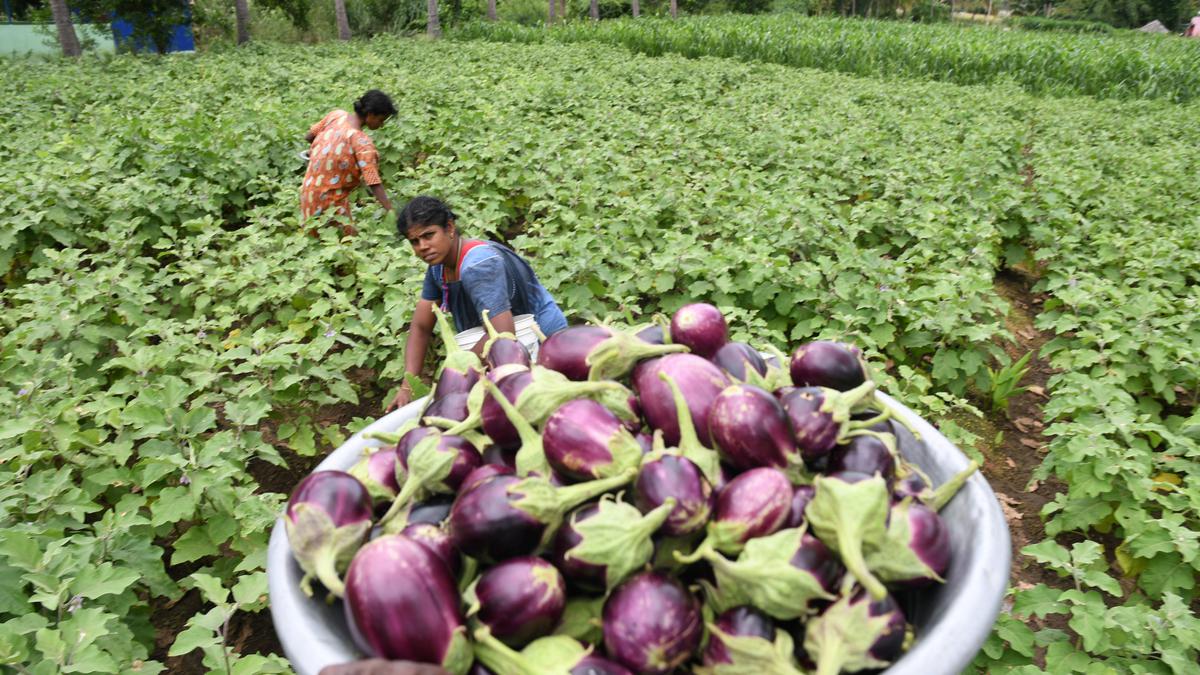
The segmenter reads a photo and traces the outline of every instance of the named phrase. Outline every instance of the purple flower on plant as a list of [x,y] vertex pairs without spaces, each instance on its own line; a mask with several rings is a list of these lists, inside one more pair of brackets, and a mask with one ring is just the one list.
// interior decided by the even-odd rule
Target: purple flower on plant
[[70,599],[67,604],[66,609],[69,613],[73,613],[82,608],[83,602],[83,596],[77,594]]
[[332,329],[330,329],[325,332],[324,336],[327,338],[331,338],[336,336],[336,332]]
[[182,474],[179,480],[179,483],[184,486],[190,485],[191,481],[187,474]]
[[196,334],[196,338],[201,340],[206,339],[207,335],[206,331],[202,330],[201,330]]
[[21,388],[18,392],[17,394],[20,398],[21,397],[28,395],[29,391],[25,388]]

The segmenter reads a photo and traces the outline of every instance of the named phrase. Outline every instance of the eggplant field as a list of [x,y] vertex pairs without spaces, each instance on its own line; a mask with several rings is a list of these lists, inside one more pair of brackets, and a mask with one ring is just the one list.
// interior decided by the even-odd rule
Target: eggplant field
[[[537,39],[481,28],[439,41],[383,37],[361,42],[252,46],[196,55],[23,63],[0,74],[5,101],[0,125],[0,533],[0,665],[20,673],[290,672],[267,610],[266,542],[290,492],[334,447],[381,415],[404,374],[403,349],[425,266],[368,194],[356,195],[356,237],[341,239],[333,228],[308,237],[298,211],[308,126],[374,87],[390,94],[400,112],[372,135],[386,189],[398,205],[421,193],[446,199],[468,235],[505,242],[530,260],[573,324],[598,318],[630,327],[702,300],[723,310],[733,338],[783,349],[807,340],[842,340],[862,347],[882,389],[907,404],[978,461],[1000,501],[1012,533],[1011,591],[972,672],[1195,673],[1200,651],[1200,186],[1197,49],[1155,52],[1131,40],[1119,59],[1079,50],[1075,80],[1052,82],[1054,36],[1005,33],[1003,48],[1044,56],[1046,71],[940,78],[898,68],[826,66],[745,52],[739,39],[759,21],[689,19],[670,50],[638,47],[648,34]],[[986,55],[987,43],[946,31],[926,47],[948,59],[949,44]],[[822,19],[823,40],[850,40]],[[862,51],[862,60],[879,65],[888,54]],[[687,40],[725,47],[682,49]]]

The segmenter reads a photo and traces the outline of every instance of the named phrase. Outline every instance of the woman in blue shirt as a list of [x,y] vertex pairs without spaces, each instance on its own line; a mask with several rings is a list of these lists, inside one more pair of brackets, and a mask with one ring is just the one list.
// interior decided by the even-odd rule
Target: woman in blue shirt
[[[433,309],[435,303],[452,317],[457,331],[462,332],[482,325],[481,315],[486,309],[490,321],[498,332],[515,332],[514,317],[531,313],[542,332],[548,336],[567,327],[563,313],[526,261],[510,249],[495,242],[466,239],[456,225],[456,216],[441,200],[422,195],[409,202],[397,218],[398,233],[410,242],[416,255],[428,264],[421,295],[414,312],[405,352],[405,373],[419,374],[435,324]],[[411,400],[411,390],[406,380],[387,410],[404,405]],[[487,338],[486,334],[473,346],[473,351],[480,353]]]

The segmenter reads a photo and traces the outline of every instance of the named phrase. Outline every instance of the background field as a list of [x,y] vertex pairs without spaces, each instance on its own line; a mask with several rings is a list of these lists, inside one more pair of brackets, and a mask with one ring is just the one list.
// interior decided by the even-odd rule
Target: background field
[[[719,58],[651,57],[606,44],[508,44],[379,38],[363,43],[252,47],[191,57],[29,64],[0,74],[9,114],[0,117],[0,303],[0,405],[0,538],[0,660],[38,673],[205,668],[250,673],[283,669],[265,609],[265,538],[287,492],[332,446],[377,415],[402,366],[404,332],[423,268],[370,203],[357,210],[362,235],[348,242],[302,236],[296,214],[303,132],[320,116],[376,85],[396,96],[401,114],[375,133],[388,190],[399,199],[426,192],[447,198],[470,233],[505,240],[528,256],[574,320],[594,315],[631,323],[698,298],[727,308],[736,336],[783,347],[820,336],[861,343],[896,394],[981,458],[1006,507],[1017,547],[1012,604],[977,665],[991,672],[1192,672],[1200,645],[1195,579],[1199,567],[1200,199],[1193,140],[1200,137],[1200,109],[1174,95],[1128,100],[1035,96],[1013,81],[971,87],[888,74],[885,80]],[[1026,386],[998,406],[993,370],[1036,348]]]

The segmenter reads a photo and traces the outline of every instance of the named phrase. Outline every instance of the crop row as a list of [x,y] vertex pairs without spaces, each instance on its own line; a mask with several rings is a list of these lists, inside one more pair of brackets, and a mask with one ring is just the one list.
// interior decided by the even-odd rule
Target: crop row
[[1013,83],[1032,93],[1065,96],[1085,95],[1108,98],[1188,101],[1200,94],[1200,76],[1193,67],[1200,49],[1193,41],[1168,39],[1128,32],[1119,35],[1047,34],[965,25],[924,25],[890,21],[813,17],[782,14],[763,16],[733,15],[672,20],[663,18],[570,23],[547,29],[510,24],[474,23],[455,31],[460,38],[518,42],[598,42],[622,46],[638,53],[656,55],[671,53],[691,57],[714,56],[819,69],[882,78],[917,78],[969,85]]
[[[9,592],[0,601],[0,662],[38,664],[31,672],[49,672],[68,661],[111,672],[140,660],[142,673],[159,669],[168,649],[154,640],[154,613],[192,588],[209,601],[169,650],[172,655],[202,650],[207,667],[261,673],[283,665],[273,656],[231,654],[244,612],[263,609],[265,539],[290,480],[271,481],[273,463],[300,470],[366,420],[401,369],[400,344],[422,270],[387,222],[360,208],[361,236],[348,243],[301,236],[296,213],[300,136],[313,120],[373,85],[394,93],[401,113],[376,133],[388,189],[400,198],[428,192],[450,200],[470,234],[504,237],[529,256],[569,313],[635,322],[635,309],[670,312],[687,298],[705,298],[726,308],[736,337],[767,335],[780,344],[826,335],[863,343],[893,390],[932,416],[958,406],[999,350],[1005,305],[992,291],[993,272],[1021,247],[1045,262],[1044,290],[1064,299],[1041,327],[1064,334],[1055,359],[1068,375],[1092,366],[1069,360],[1088,348],[1082,326],[1106,317],[1103,289],[1122,289],[1122,275],[1139,269],[1145,281],[1107,328],[1135,341],[1120,351],[1134,369],[1139,351],[1166,344],[1160,365],[1111,382],[1111,397],[1159,401],[1153,428],[1184,459],[1197,453],[1175,416],[1194,401],[1193,315],[1195,215],[1148,197],[1158,189],[1176,190],[1180,204],[1197,202],[1183,160],[1146,153],[1175,130],[1196,131],[1185,110],[1172,105],[1037,101],[1019,94],[917,82],[905,87],[770,66],[638,56],[604,46],[505,46],[376,40],[364,45],[264,47],[196,58],[37,66],[2,76],[18,113],[0,120],[0,267],[7,276],[0,333],[0,400],[12,413],[0,426],[0,576]],[[1194,561],[1195,500],[1190,463],[1146,460],[1142,448],[1092,423],[1110,409],[1080,402],[1077,380],[1065,378],[1051,393],[1063,424],[1091,425],[1117,449],[1072,459],[1077,430],[1056,430],[1047,471],[1090,470],[1113,480],[1102,499],[1172,524],[1183,551],[1165,551],[1160,527],[1125,547],[1134,561]],[[1178,490],[1148,495],[1171,502],[1165,511],[1105,462],[1112,453],[1132,455],[1141,470],[1174,474]],[[1162,619],[1193,598],[1190,585],[1152,586],[1145,577],[1143,623]],[[1072,493],[1054,516],[1062,532],[1105,528]],[[1156,333],[1138,333],[1139,305],[1149,307],[1154,288],[1174,294],[1154,305]],[[996,637],[999,661],[1019,664],[1025,642]],[[1144,648],[1163,650],[1187,659],[1196,647],[1185,638]],[[1086,133],[1098,155],[1070,145],[1071,131]],[[1128,242],[1142,230],[1155,233],[1142,249]],[[1107,659],[1124,656],[1091,643],[1086,649]],[[1162,183],[1133,180],[1155,167]],[[1127,238],[1107,239],[1116,218]],[[12,160],[33,157],[38,171]]]

